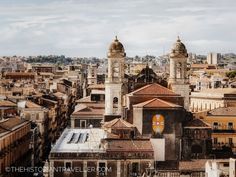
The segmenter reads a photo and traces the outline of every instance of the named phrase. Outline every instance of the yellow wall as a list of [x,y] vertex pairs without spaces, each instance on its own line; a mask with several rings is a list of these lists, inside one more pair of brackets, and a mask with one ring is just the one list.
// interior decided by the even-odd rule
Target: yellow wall
[[[213,128],[212,137],[212,142],[213,148],[214,148],[226,145],[227,146],[229,146],[229,138],[232,138],[233,146],[232,148],[233,152],[236,152],[236,115],[234,116],[206,116],[208,115],[204,116],[204,121],[211,125],[212,129],[213,127],[214,122],[216,122],[220,125],[218,125],[218,130],[223,130],[215,133]],[[233,123],[233,129],[235,132],[230,131],[228,128],[228,123],[231,122]],[[217,138],[217,144],[214,144],[214,138]],[[220,145],[218,144],[219,142],[220,144]],[[234,147],[235,145],[235,149]],[[226,131],[223,131],[224,130]]]

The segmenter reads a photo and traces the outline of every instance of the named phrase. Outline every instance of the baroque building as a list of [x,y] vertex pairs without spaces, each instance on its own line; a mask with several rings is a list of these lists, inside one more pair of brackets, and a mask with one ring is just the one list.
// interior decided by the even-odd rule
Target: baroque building
[[116,36],[116,38],[111,44],[109,48],[108,55],[108,70],[107,77],[105,83],[105,93],[106,97],[105,98],[105,121],[110,116],[122,116],[122,96],[123,96],[126,89],[125,90],[124,82],[125,84],[124,75],[124,62],[126,54],[123,46],[121,42],[120,43]]
[[187,110],[189,110],[189,81],[187,73],[187,61],[188,55],[187,50],[185,46],[178,37],[178,38],[175,44],[174,44],[170,54],[170,71],[169,84],[168,82],[169,88],[170,88],[176,93],[177,93],[184,97],[184,108]]

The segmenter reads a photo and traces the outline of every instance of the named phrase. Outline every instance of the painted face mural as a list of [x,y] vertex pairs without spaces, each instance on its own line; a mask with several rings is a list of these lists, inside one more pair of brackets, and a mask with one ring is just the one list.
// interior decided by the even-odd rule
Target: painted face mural
[[162,115],[158,114],[157,114],[153,116],[152,119],[152,128],[155,134],[160,133],[162,133],[164,129],[164,117]]

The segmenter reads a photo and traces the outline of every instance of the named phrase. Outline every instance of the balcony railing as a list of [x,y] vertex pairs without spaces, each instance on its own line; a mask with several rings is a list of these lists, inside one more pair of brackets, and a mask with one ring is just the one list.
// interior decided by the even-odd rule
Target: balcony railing
[[213,133],[236,133],[236,130],[232,129],[213,129]]

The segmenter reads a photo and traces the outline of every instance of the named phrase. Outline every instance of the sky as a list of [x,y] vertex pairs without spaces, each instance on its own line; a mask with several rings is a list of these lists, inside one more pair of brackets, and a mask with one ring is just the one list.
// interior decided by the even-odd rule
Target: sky
[[64,55],[74,57],[105,57],[110,44],[114,39],[116,35],[123,44],[126,50],[127,56],[161,55],[169,52],[178,35],[187,48],[188,52],[205,55],[209,52],[214,52],[225,53],[236,52],[236,0],[0,0],[0,56],[22,55],[26,56],[35,55]]

